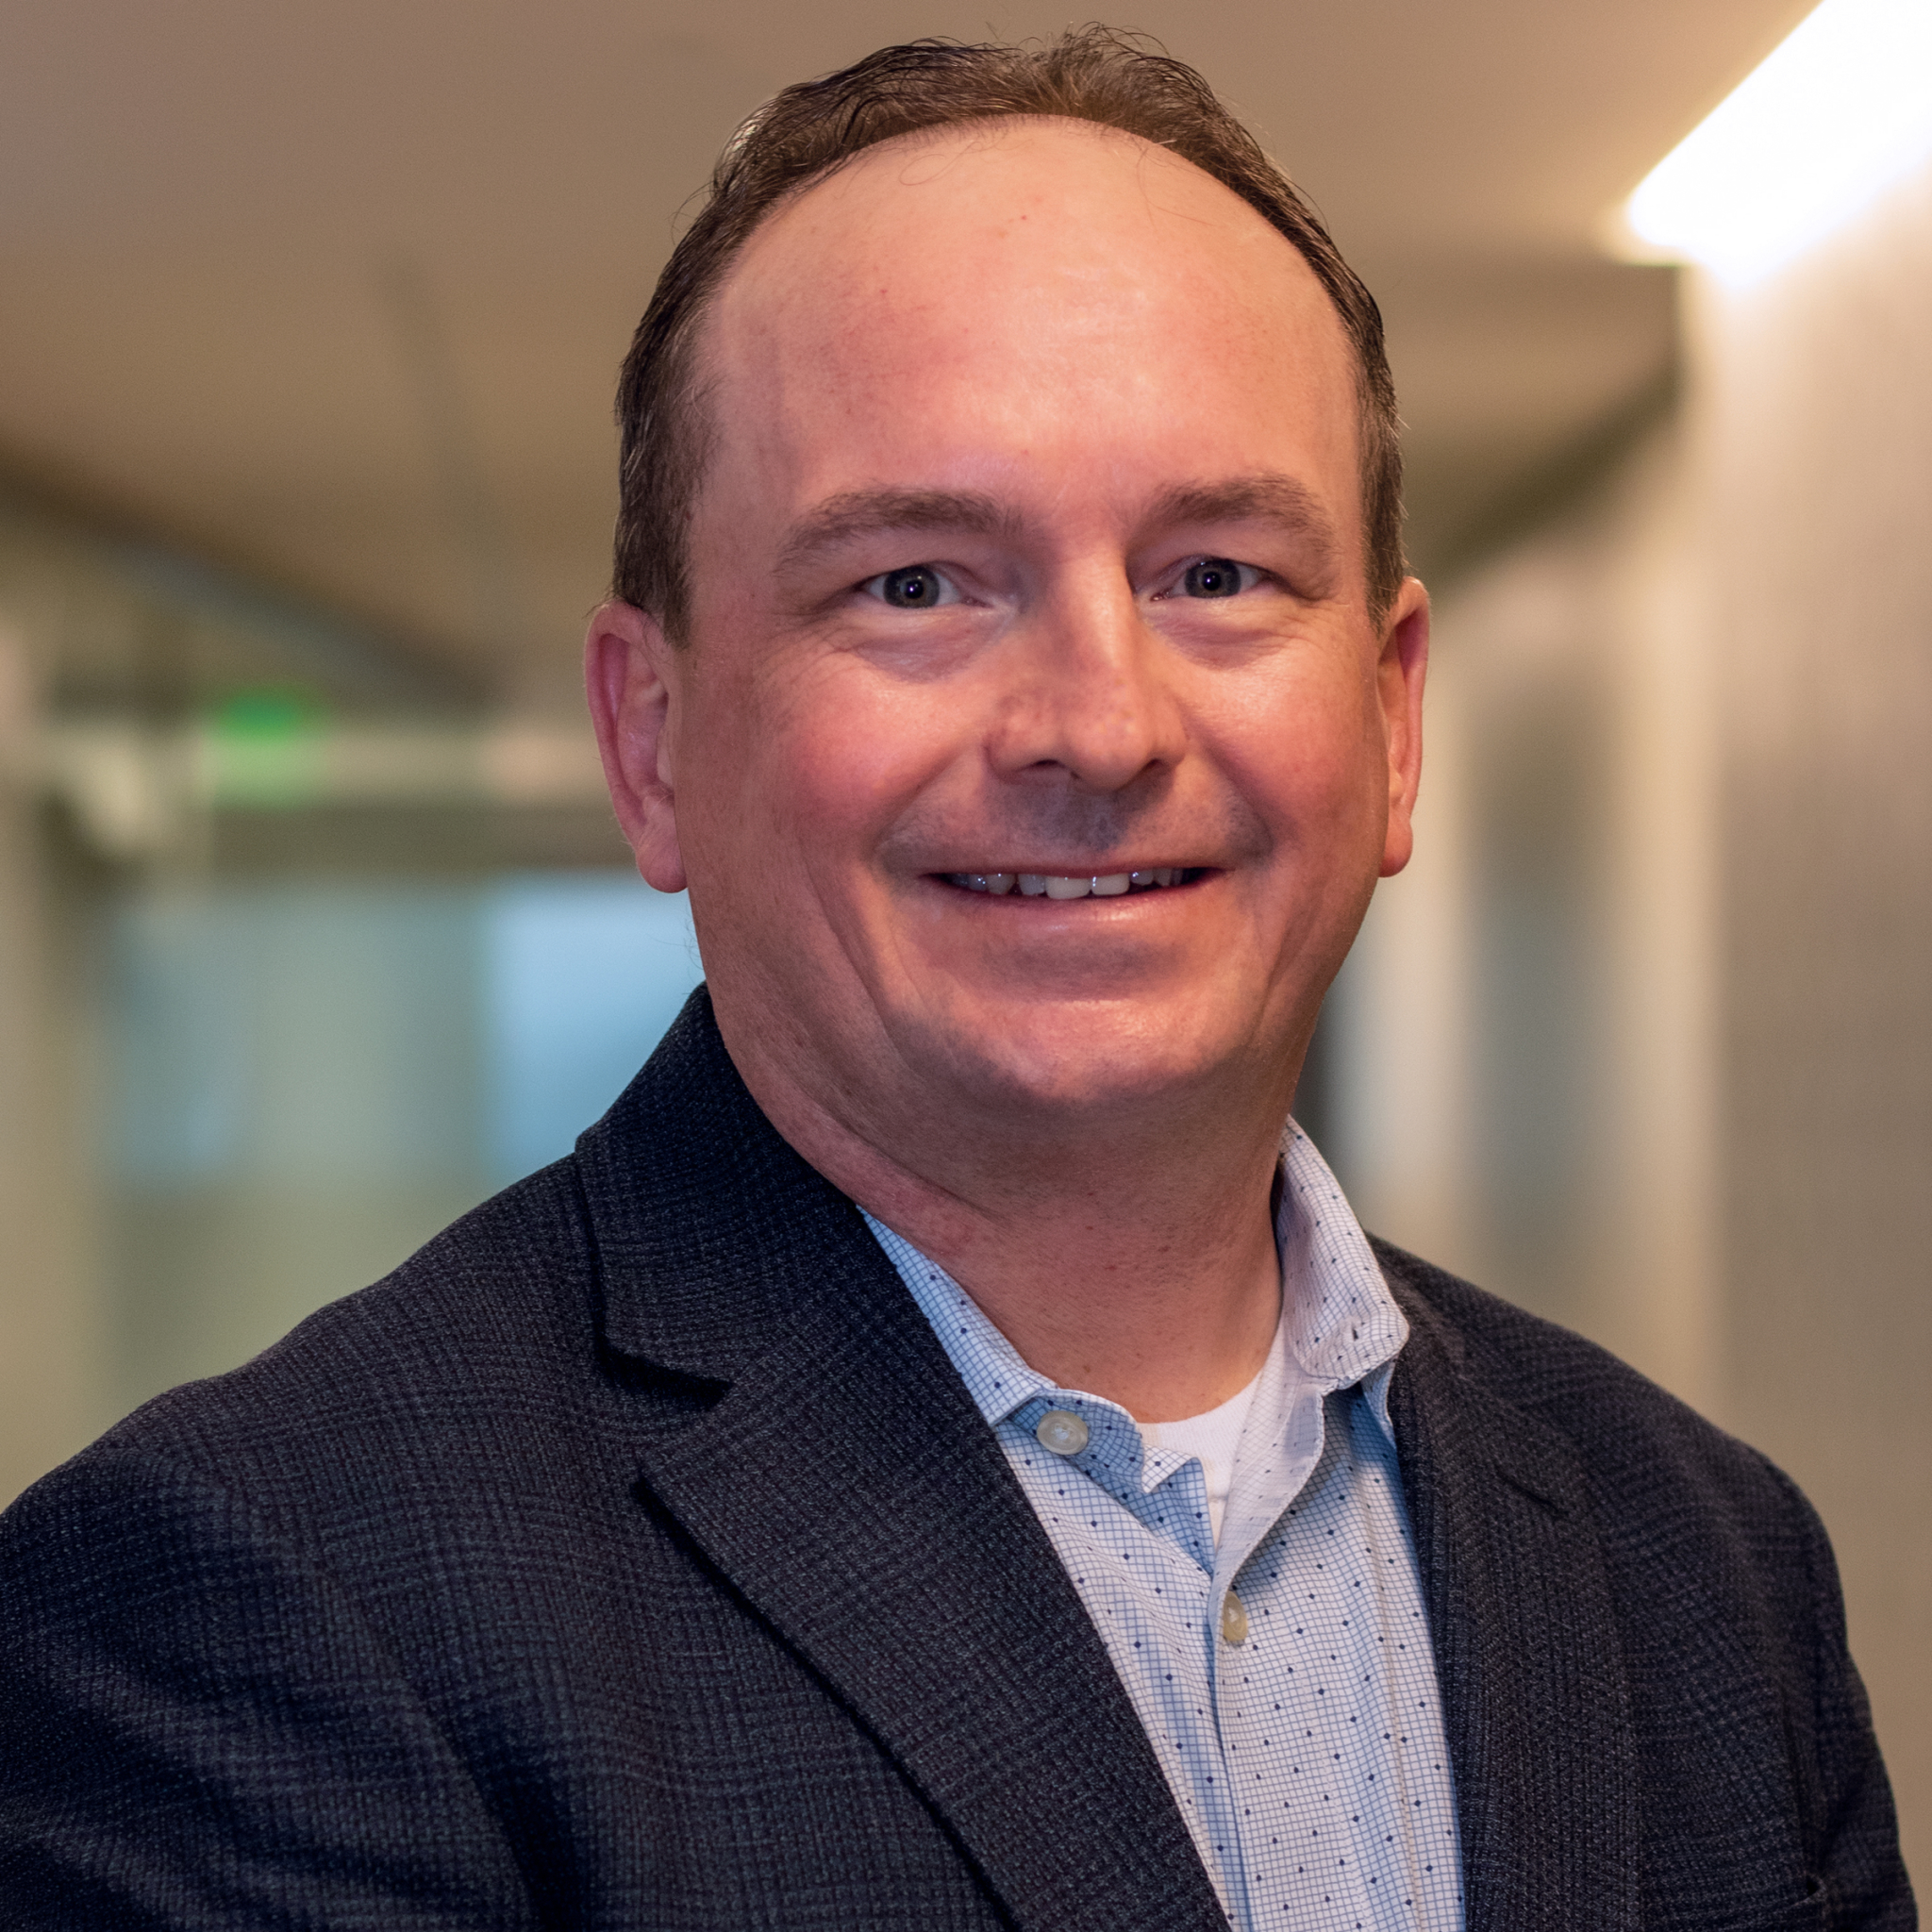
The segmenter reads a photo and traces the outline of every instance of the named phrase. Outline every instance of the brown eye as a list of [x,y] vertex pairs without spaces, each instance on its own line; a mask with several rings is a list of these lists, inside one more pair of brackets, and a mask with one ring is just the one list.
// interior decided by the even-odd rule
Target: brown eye
[[1242,588],[1242,566],[1231,560],[1223,558],[1201,558],[1191,564],[1184,575],[1182,586],[1184,595],[1198,598],[1226,598],[1238,594]]

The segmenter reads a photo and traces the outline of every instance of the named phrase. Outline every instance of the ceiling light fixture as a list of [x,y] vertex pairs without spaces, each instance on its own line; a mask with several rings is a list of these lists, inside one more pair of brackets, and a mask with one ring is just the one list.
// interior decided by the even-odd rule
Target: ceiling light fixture
[[1825,0],[1649,175],[1621,209],[1615,251],[1634,259],[1695,261],[1733,287],[1757,281],[1834,230],[1893,181],[1932,154],[1932,0]]

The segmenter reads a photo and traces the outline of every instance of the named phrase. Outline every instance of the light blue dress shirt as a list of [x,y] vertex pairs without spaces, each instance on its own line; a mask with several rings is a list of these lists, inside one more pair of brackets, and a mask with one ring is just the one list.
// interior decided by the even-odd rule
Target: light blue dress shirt
[[1407,1329],[1340,1189],[1311,1143],[1291,1122],[1284,1136],[1276,1233],[1285,1281],[1282,1327],[1245,1419],[1218,1549],[1198,1457],[1145,1444],[1135,1422],[1119,1405],[1055,1385],[1029,1368],[955,1280],[892,1231],[867,1217],[996,1436],[1103,1638],[1233,1924],[1246,1932],[1461,1932],[1463,1914],[1457,1827],[1436,1677],[1386,1403],[1389,1378]]

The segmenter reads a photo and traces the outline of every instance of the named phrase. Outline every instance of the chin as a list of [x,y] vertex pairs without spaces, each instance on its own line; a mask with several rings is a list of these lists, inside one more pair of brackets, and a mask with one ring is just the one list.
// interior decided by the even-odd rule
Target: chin
[[1224,1075],[1229,1064],[1242,1058],[1252,1032],[1213,1023],[1194,1003],[1190,1010],[1123,1008],[1108,1003],[1085,1003],[984,1014],[971,1026],[952,1027],[927,1040],[922,1056],[952,1091],[1015,1115],[1069,1121],[1172,1103]]

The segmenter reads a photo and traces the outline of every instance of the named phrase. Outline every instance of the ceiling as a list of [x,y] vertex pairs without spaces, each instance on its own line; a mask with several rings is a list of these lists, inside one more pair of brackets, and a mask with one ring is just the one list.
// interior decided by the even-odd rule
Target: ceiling
[[[8,0],[0,33],[0,470],[15,484],[142,526],[368,620],[399,648],[475,668],[511,702],[544,708],[571,703],[581,619],[603,590],[613,492],[609,399],[615,370],[684,206],[739,118],[778,87],[901,38],[1050,31],[1065,18],[1030,3],[715,0],[702,9],[648,0]],[[1200,67],[1290,166],[1383,301],[1410,441],[1414,549],[1445,569],[1493,503],[1653,388],[1673,354],[1670,275],[1606,262],[1593,245],[1598,218],[1803,16],[1808,0],[1150,0],[1116,16]]]

